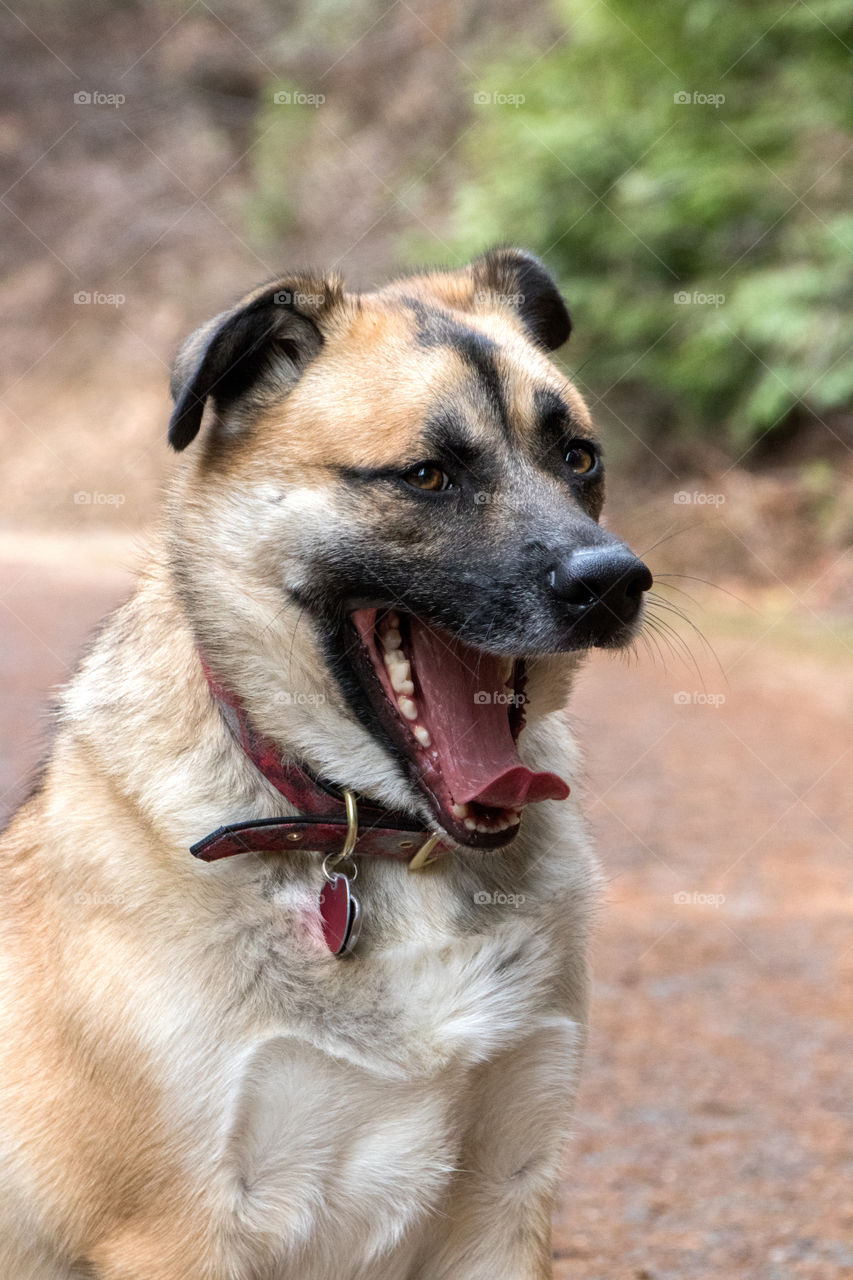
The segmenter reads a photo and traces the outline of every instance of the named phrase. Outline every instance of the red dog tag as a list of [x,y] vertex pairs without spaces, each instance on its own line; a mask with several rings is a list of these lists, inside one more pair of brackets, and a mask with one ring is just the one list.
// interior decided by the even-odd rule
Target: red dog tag
[[319,897],[319,909],[325,943],[336,956],[351,954],[358,939],[360,928],[360,907],[357,899],[352,892],[349,879],[341,874],[333,872],[330,879],[324,886]]

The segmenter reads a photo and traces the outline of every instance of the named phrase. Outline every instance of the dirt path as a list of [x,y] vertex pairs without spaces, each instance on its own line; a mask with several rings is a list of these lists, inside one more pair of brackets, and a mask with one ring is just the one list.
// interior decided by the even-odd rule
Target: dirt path
[[[836,1280],[853,1275],[853,1102],[851,1088],[853,986],[851,725],[853,670],[846,638],[819,620],[797,632],[764,616],[738,629],[703,619],[728,674],[728,683],[704,661],[704,686],[685,668],[595,658],[572,709],[588,753],[588,802],[610,885],[597,939],[594,1028],[555,1240],[556,1280],[795,1280]],[[23,558],[0,554],[1,796],[8,810],[38,752],[39,711],[102,612],[126,592],[129,580],[111,550],[65,544]]]

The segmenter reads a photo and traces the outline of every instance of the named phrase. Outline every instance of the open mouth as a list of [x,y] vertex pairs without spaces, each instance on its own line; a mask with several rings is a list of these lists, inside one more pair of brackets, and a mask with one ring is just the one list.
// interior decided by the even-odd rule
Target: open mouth
[[440,825],[458,843],[487,849],[504,845],[516,836],[525,805],[540,800],[567,798],[569,786],[554,773],[531,771],[520,760],[517,744],[524,727],[524,660],[499,657],[469,646],[450,634],[398,610],[359,609],[350,616],[358,636],[353,665],[384,729],[405,762],[411,778],[424,795]]

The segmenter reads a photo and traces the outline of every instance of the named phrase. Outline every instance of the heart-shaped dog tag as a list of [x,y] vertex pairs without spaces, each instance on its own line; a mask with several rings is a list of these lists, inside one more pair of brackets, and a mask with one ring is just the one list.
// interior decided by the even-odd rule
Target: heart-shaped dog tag
[[334,955],[340,956],[352,953],[360,933],[360,905],[352,891],[349,879],[341,874],[333,872],[319,895],[319,909],[325,942]]

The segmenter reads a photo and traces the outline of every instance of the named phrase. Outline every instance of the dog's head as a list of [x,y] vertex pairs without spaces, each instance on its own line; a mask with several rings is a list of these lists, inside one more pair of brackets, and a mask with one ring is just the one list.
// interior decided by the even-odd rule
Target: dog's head
[[[200,642],[265,726],[287,733],[315,763],[331,767],[329,731],[346,741],[356,776],[335,779],[366,789],[420,809],[460,843],[492,847],[513,838],[524,803],[566,794],[557,777],[523,767],[515,746],[524,721],[526,670],[543,655],[625,645],[635,632],[651,577],[645,565],[597,522],[603,500],[603,462],[584,401],[548,358],[572,328],[565,304],[541,262],[518,250],[501,248],[454,272],[436,272],[398,281],[372,294],[348,295],[337,278],[288,277],[259,289],[193,334],[176,361],[170,441],[177,451],[191,447],[174,492],[170,531],[171,565]],[[269,702],[288,707],[276,720]]]

